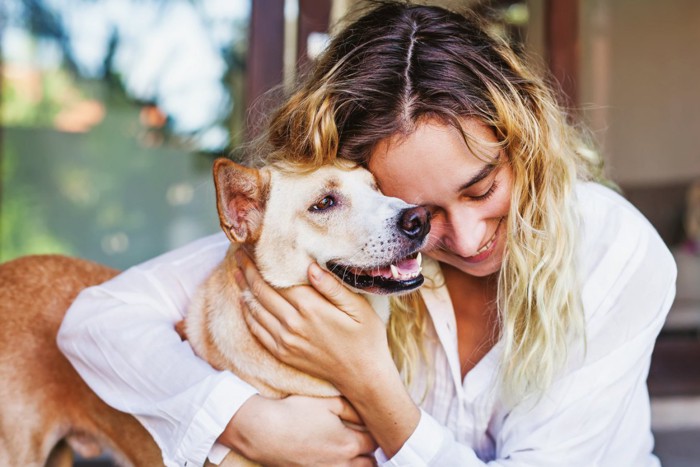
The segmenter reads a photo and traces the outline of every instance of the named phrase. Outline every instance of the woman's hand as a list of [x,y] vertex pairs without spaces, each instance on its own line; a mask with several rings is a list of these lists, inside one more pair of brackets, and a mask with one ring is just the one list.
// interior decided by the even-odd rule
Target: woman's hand
[[276,358],[302,371],[330,382],[352,403],[369,431],[388,457],[393,456],[413,432],[420,418],[420,412],[404,387],[389,350],[385,326],[366,300],[344,286],[331,274],[323,270],[315,263],[309,267],[309,279],[311,286],[297,286],[278,292],[266,283],[250,259],[239,249],[235,255],[241,270],[234,273],[241,290],[249,290],[248,298],[242,302],[244,316],[250,330]]
[[309,280],[313,287],[299,286],[280,291],[275,290],[266,283],[249,257],[239,250],[237,258],[242,274],[236,273],[236,279],[243,290],[249,289],[248,299],[242,303],[245,318],[251,331],[273,355],[282,361],[302,371],[330,382],[346,395],[363,390],[362,383],[372,379],[378,372],[395,371],[395,367],[388,348],[385,326],[364,297],[352,292],[331,274],[323,270],[315,263],[309,267]]
[[361,424],[360,418],[348,402],[341,397],[327,398],[314,398],[294,395],[283,399],[269,399],[258,395],[251,398],[237,411],[218,441],[240,453],[249,459],[264,465],[298,465],[369,466],[374,465],[373,453],[377,446],[368,432],[348,427],[344,421],[357,426]]

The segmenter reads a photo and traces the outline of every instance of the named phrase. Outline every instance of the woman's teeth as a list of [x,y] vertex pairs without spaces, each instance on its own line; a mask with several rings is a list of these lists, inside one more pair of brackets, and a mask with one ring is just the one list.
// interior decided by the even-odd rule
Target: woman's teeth
[[495,240],[495,233],[493,237],[487,243],[479,249],[473,256],[475,256],[489,249],[493,244]]
[[499,223],[493,235],[490,240],[477,251],[473,256],[476,256],[486,251],[491,248],[491,247],[494,243],[495,242],[497,233],[500,226],[501,221],[499,221]]

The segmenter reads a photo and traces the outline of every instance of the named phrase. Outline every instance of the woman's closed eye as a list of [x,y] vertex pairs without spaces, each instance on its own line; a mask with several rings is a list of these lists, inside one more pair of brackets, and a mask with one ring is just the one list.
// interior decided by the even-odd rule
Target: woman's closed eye
[[490,186],[486,190],[479,194],[466,194],[464,195],[472,200],[479,201],[484,201],[488,199],[493,195],[496,190],[498,186],[498,182],[494,179]]

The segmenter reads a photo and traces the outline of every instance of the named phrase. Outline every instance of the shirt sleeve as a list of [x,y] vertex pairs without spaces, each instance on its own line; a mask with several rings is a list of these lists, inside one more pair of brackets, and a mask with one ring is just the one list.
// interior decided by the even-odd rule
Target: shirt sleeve
[[458,443],[450,431],[424,412],[416,429],[396,455],[389,459],[379,450],[376,455],[379,465],[396,466],[534,466],[617,466],[624,465],[647,466],[660,465],[652,454],[653,438],[650,428],[650,405],[646,383],[653,347],[675,295],[676,268],[671,254],[653,229],[638,214],[620,213],[619,224],[605,240],[599,240],[599,250],[584,252],[590,255],[582,293],[587,322],[585,348],[570,348],[569,364],[561,376],[540,399],[525,402],[494,416],[489,425],[489,435],[493,437],[496,449],[495,458],[487,462],[480,460],[469,446]]
[[174,329],[174,324],[183,318],[193,295],[199,285],[222,259],[228,246],[228,240],[221,234],[201,240],[126,271],[104,284],[86,289],[78,297],[68,311],[58,334],[59,347],[85,381],[103,400],[116,409],[134,415],[153,437],[160,448],[166,465],[202,465],[210,454],[214,461],[219,460],[228,452],[215,442],[239,407],[258,391],[231,373],[218,371],[196,356],[187,342],[182,342]]
[[374,454],[379,466],[399,467],[445,466],[449,465],[469,467],[487,465],[479,459],[471,448],[457,442],[452,432],[438,422],[425,411],[421,410],[421,417],[415,430],[399,451],[390,460],[380,448]]

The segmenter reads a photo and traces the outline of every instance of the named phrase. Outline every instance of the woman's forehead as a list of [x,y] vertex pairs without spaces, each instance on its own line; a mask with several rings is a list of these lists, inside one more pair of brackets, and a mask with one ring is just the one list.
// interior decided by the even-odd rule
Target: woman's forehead
[[[436,197],[452,196],[471,180],[478,179],[480,174],[492,167],[498,156],[498,151],[491,147],[484,147],[475,143],[466,144],[460,131],[449,125],[438,125],[426,124],[407,136],[398,141],[384,140],[377,145],[370,159],[369,168],[376,178],[383,192],[415,202],[417,198],[432,200]],[[490,137],[494,141],[493,134],[480,130],[476,137]]]
[[435,119],[419,122],[410,133],[402,133],[391,136],[379,141],[371,151],[369,166],[377,166],[380,161],[382,166],[392,162],[383,159],[399,159],[398,163],[402,164],[414,158],[419,159],[429,158],[433,162],[438,162],[445,157],[455,159],[451,162],[457,162],[455,156],[462,156],[465,163],[489,162],[494,164],[498,158],[501,147],[491,128],[475,119],[464,119],[461,128],[456,128],[451,124]]

